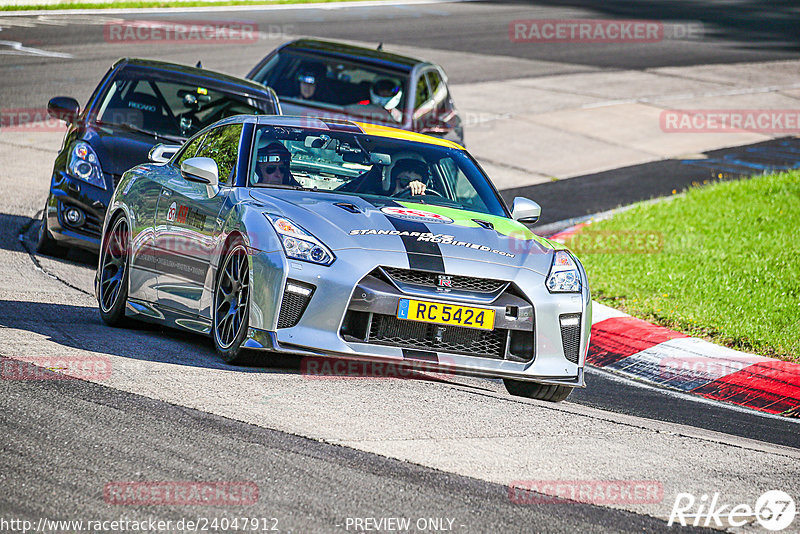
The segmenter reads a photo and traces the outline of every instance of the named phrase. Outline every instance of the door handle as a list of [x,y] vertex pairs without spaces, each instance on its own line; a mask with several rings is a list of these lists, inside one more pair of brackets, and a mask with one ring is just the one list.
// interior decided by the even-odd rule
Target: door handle
[[162,189],[160,195],[164,197],[168,197],[171,196],[171,192],[170,191],[166,189]]

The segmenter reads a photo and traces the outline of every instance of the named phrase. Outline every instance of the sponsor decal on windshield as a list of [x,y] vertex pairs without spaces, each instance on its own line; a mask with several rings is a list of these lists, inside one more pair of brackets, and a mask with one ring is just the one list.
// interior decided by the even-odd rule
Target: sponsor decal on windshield
[[443,223],[450,224],[454,220],[446,216],[428,211],[412,208],[408,208],[388,206],[381,208],[381,212],[390,216],[406,220],[431,223]]
[[415,237],[418,242],[436,243],[442,245],[447,245],[463,247],[492,253],[511,258],[515,257],[515,254],[499,250],[480,244],[457,240],[454,236],[446,234],[438,234],[427,232],[423,232],[392,230],[360,229],[350,230],[349,235],[353,236],[360,235],[387,235],[405,237]]

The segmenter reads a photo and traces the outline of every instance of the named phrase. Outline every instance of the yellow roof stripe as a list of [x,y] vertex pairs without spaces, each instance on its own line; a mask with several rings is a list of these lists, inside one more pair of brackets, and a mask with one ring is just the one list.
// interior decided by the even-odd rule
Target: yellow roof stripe
[[464,147],[454,142],[431,136],[400,129],[367,123],[355,122],[353,123],[360,127],[365,134],[383,137],[399,139],[424,143],[463,150],[465,150]]

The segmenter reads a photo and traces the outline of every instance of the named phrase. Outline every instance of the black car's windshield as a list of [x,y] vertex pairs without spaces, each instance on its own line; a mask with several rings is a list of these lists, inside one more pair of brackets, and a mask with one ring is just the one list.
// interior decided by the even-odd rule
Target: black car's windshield
[[270,100],[252,98],[219,88],[200,85],[178,73],[168,79],[165,74],[145,69],[127,68],[116,76],[104,95],[96,120],[101,124],[122,126],[135,131],[152,134],[169,139],[185,139],[220,119],[239,114],[271,114],[275,112],[273,104]]
[[254,141],[248,185],[256,187],[302,188],[361,196],[373,202],[399,201],[456,208],[505,217],[508,213],[485,175],[464,150],[435,144],[415,142],[362,134],[272,126],[262,126],[257,129]]
[[338,59],[314,56],[283,50],[276,54],[253,76],[254,80],[273,88],[282,101],[301,105],[305,103],[315,106],[342,112],[379,122],[402,123],[406,99],[408,77],[406,73],[398,70],[382,69],[371,65]]

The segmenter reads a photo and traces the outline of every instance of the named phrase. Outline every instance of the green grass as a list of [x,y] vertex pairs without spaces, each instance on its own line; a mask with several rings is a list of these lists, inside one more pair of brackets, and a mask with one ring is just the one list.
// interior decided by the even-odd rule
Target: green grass
[[[594,299],[638,317],[737,349],[800,363],[800,172],[794,171],[738,181],[695,187],[669,201],[639,205],[610,219],[592,224],[566,243],[585,264]],[[618,243],[624,243],[628,253],[610,252]]]
[[8,5],[0,6],[0,11],[58,10],[65,9],[106,9],[129,8],[160,8],[183,7],[212,6],[259,5],[291,4],[326,3],[344,1],[357,1],[355,0],[217,0],[203,1],[197,0],[175,1],[151,1],[145,0],[137,1],[121,0],[108,3],[86,2],[73,2],[54,4],[20,5]]

